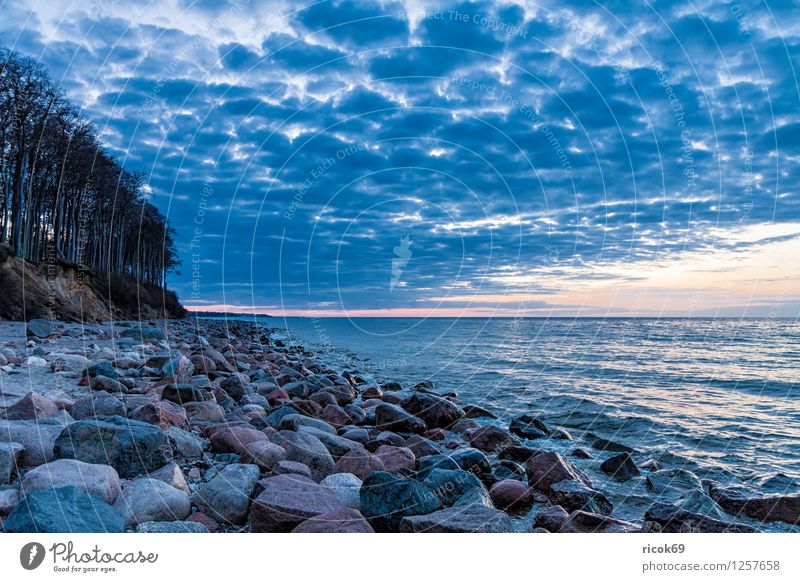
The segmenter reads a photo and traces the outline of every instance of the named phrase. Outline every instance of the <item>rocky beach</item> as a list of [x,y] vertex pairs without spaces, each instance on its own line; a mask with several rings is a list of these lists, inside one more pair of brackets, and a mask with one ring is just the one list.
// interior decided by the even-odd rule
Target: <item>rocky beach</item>
[[[270,328],[252,322],[193,319],[87,325],[49,322],[0,323],[0,517],[4,532],[727,532],[796,531],[800,521],[800,494],[767,494],[750,487],[701,479],[685,468],[673,467],[612,439],[575,435],[530,413],[511,417],[459,399],[448,387],[425,382],[410,387],[354,370],[336,370],[302,347],[281,341]],[[607,483],[648,500],[640,518],[619,517],[606,491]]]

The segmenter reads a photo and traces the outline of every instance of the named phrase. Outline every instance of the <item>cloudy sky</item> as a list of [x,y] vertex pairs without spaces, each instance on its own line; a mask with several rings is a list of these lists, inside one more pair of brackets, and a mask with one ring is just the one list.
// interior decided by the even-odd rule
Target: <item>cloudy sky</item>
[[272,313],[436,315],[760,315],[797,317],[800,302],[800,9],[791,1],[509,2],[388,2],[337,0],[312,3],[245,0],[167,0],[158,2],[5,0],[0,9],[3,44],[42,61],[96,126],[106,144],[130,169],[146,173],[152,199],[176,227],[183,266],[169,281],[187,306],[209,310],[226,306]]

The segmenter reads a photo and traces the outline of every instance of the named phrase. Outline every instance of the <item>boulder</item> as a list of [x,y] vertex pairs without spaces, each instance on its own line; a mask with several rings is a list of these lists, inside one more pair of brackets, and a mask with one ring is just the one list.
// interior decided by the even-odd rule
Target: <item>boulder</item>
[[436,495],[442,507],[448,507],[453,505],[467,497],[469,500],[489,507],[493,506],[490,496],[484,485],[473,473],[462,470],[452,470],[433,468],[422,483]]
[[541,420],[533,415],[524,414],[512,419],[509,426],[509,431],[514,434],[523,438],[534,439],[547,437],[551,431],[549,427]]
[[220,384],[220,386],[233,400],[237,402],[242,399],[245,395],[255,393],[255,390],[243,375],[235,374],[234,375],[224,379]]
[[639,476],[639,471],[629,452],[624,452],[610,457],[603,462],[600,467],[602,471],[610,475],[620,481],[626,481],[632,478]]
[[287,405],[276,409],[269,413],[265,418],[266,423],[271,427],[277,430],[283,418],[290,415],[295,415],[299,413],[293,406]]
[[332,426],[338,429],[348,425],[352,423],[352,420],[345,410],[336,404],[329,404],[324,407],[320,419],[328,423]]
[[537,454],[528,461],[526,470],[529,484],[542,492],[549,493],[553,484],[565,480],[570,480],[578,482],[590,488],[592,484],[587,477],[559,453],[547,451]]
[[243,463],[256,465],[263,470],[271,470],[276,463],[285,459],[287,454],[285,449],[281,446],[265,440],[257,440],[245,445],[240,454],[241,460]]
[[360,489],[362,485],[362,480],[350,473],[335,473],[328,476],[320,482],[320,485],[332,494],[336,496],[344,507],[355,509],[360,509]]
[[381,459],[362,448],[351,450],[337,460],[334,467],[334,473],[351,473],[363,481],[371,473],[377,471],[384,471],[384,467]]
[[199,354],[190,357],[190,360],[194,368],[198,373],[203,374],[207,374],[210,372],[216,372],[216,365],[212,359],[206,356]]
[[300,427],[311,427],[330,434],[336,434],[336,429],[325,421],[320,420],[299,414],[291,414],[283,417],[280,421],[277,428],[280,430],[289,430],[296,431],[300,429]]
[[603,515],[610,515],[613,509],[611,502],[606,498],[604,494],[585,485],[581,482],[570,479],[566,479],[551,485],[550,491],[548,493],[549,499],[554,503],[563,507],[568,511],[573,511],[580,510]]
[[482,418],[497,419],[496,415],[488,410],[479,406],[473,405],[465,405],[461,407],[461,408],[464,413],[465,417],[471,419],[478,418]]
[[192,497],[192,501],[198,509],[221,523],[241,524],[245,523],[250,505],[250,496],[259,477],[260,471],[256,465],[248,464],[232,464],[226,466],[209,481],[201,485]]
[[109,393],[101,391],[96,393],[90,394],[75,401],[70,411],[71,416],[77,420],[94,417],[105,416],[119,416],[123,417],[127,416],[127,408],[124,402],[119,398]]
[[190,359],[183,355],[179,354],[165,363],[160,370],[163,378],[174,377],[175,382],[180,383],[188,382],[194,373],[194,367]]
[[81,371],[81,378],[83,379],[84,385],[89,384],[91,380],[99,376],[116,380],[120,378],[121,376],[109,361],[102,360],[90,365]]
[[0,519],[5,518],[17,504],[19,500],[19,495],[16,489],[0,489]]
[[261,480],[263,490],[254,501],[250,518],[250,532],[290,532],[304,521],[319,515],[342,509],[342,504],[336,496],[310,479],[299,475],[279,475]]
[[416,464],[416,458],[411,450],[405,447],[400,447],[388,445],[380,445],[375,453],[383,464],[386,471],[392,473],[396,473],[402,471],[414,471]]
[[460,448],[448,453],[449,458],[455,462],[461,469],[472,472],[476,474],[491,473],[491,465],[486,455],[482,452],[474,448]]
[[375,424],[379,429],[386,430],[410,433],[424,433],[427,429],[425,422],[421,419],[409,413],[398,406],[386,403],[381,403],[375,407]]
[[553,505],[544,508],[539,511],[534,518],[533,524],[537,527],[542,528],[550,532],[558,532],[568,518],[569,514],[561,507],[557,505]]
[[120,512],[100,499],[76,487],[68,486],[59,488],[34,491],[20,500],[3,523],[3,530],[8,533],[120,533],[124,531],[125,521]]
[[205,398],[205,394],[204,390],[192,384],[173,384],[168,384],[162,389],[161,396],[161,400],[169,401],[179,405],[183,405],[192,402],[203,402]]
[[128,392],[128,388],[118,380],[108,376],[98,375],[90,379],[90,387],[94,390],[103,391],[120,394]]
[[423,515],[409,516],[403,518],[400,524],[399,531],[413,533],[513,533],[513,525],[507,514],[496,509],[476,504],[472,504],[464,507],[458,506],[444,509]]
[[434,395],[421,392],[417,392],[403,402],[402,408],[425,422],[429,428],[448,428],[465,416],[464,412],[455,404],[444,398]]
[[117,471],[110,465],[92,464],[72,459],[59,459],[32,469],[26,473],[21,481],[21,490],[23,494],[27,495],[34,491],[72,486],[82,489],[110,504],[114,503],[121,490],[120,480]]
[[276,475],[281,474],[294,475],[298,475],[312,479],[310,468],[305,464],[298,462],[286,460],[283,460],[276,463],[272,468],[270,472]]
[[130,415],[131,419],[153,424],[165,429],[171,426],[180,427],[185,426],[187,419],[186,411],[182,407],[167,400],[162,400],[145,404],[134,409]]
[[9,420],[34,420],[51,416],[59,412],[59,410],[55,403],[49,399],[35,392],[31,391],[14,404],[6,408],[4,416]]
[[680,468],[651,471],[646,478],[646,485],[648,489],[664,500],[674,501],[674,500],[690,491],[702,491],[703,487],[699,478],[691,472]]
[[728,523],[684,510],[673,504],[657,502],[648,509],[644,516],[646,530],[668,533],[692,532],[711,533],[757,533],[756,529],[743,524]]
[[733,488],[727,488],[712,484],[709,488],[709,496],[728,513],[736,517],[745,516],[759,521],[763,523],[779,521],[791,524],[800,525],[800,495],[772,495],[764,496],[754,495],[749,492]]
[[442,450],[431,440],[420,435],[414,434],[406,438],[404,445],[411,450],[418,459],[425,456],[441,454]]
[[334,461],[350,451],[363,448],[362,444],[348,439],[344,437],[318,430],[314,428],[305,426],[300,428],[298,432],[307,433],[317,438],[329,451]]
[[558,531],[562,533],[626,533],[639,531],[641,528],[635,524],[626,521],[620,520],[604,515],[583,511],[573,511],[563,523]]
[[203,444],[202,440],[193,434],[185,430],[173,426],[166,429],[165,433],[169,440],[170,444],[178,457],[188,460],[200,459],[203,455]]
[[375,533],[369,524],[357,510],[346,507],[315,516],[301,523],[292,530],[292,533]]
[[606,439],[601,437],[593,436],[593,439],[591,443],[591,447],[601,451],[612,452],[619,452],[636,453],[635,449],[622,443]]
[[16,442],[24,447],[18,459],[20,466],[27,467],[37,466],[53,460],[53,451],[55,442],[66,426],[73,422],[70,416],[62,412],[50,417],[34,421],[28,420],[12,421],[0,420],[0,442]]
[[142,343],[157,342],[166,339],[166,332],[164,329],[152,326],[143,326],[141,325],[134,328],[123,330],[121,337],[133,339]]
[[29,337],[34,337],[42,339],[49,338],[57,332],[57,327],[56,323],[45,319],[31,319],[26,326],[26,335]]
[[172,458],[172,451],[164,431],[153,425],[116,416],[79,420],[64,428],[56,440],[53,449],[55,458],[75,459],[89,463],[108,464],[115,468],[121,477],[129,478],[158,469],[168,463]]
[[471,446],[479,450],[486,452],[492,452],[496,453],[509,446],[517,446],[521,444],[517,439],[512,436],[506,431],[494,425],[487,425],[467,430],[465,434]]
[[157,470],[152,472],[148,476],[152,479],[156,479],[164,482],[169,485],[186,493],[189,494],[190,492],[186,479],[179,465],[173,462],[172,462]]
[[11,482],[13,477],[17,472],[20,457],[24,450],[23,444],[13,442],[0,442],[0,484],[7,484]]
[[268,437],[262,432],[253,428],[241,426],[233,426],[217,430],[211,435],[210,439],[212,450],[219,453],[232,453],[241,454],[247,445],[254,442],[268,441]]
[[148,478],[139,478],[128,483],[113,506],[124,516],[126,525],[136,525],[144,522],[157,521],[180,521],[188,517],[191,511],[191,506],[188,494],[158,479]]
[[417,515],[422,515],[436,511],[439,507],[439,500],[435,493],[417,481],[396,476],[384,471],[379,471],[371,474],[364,480],[360,492],[360,497],[362,513],[376,532],[398,532],[402,518]]
[[319,438],[305,431],[296,432],[282,431],[274,438],[280,437],[277,442],[286,450],[288,460],[302,463],[309,467],[313,479],[318,482],[328,475],[334,472],[335,463],[329,451]]
[[517,510],[530,508],[534,501],[533,490],[524,483],[515,479],[505,479],[494,484],[489,491],[492,501],[496,507],[505,510]]
[[182,406],[186,411],[188,417],[194,421],[207,422],[220,422],[225,420],[225,410],[220,406],[213,402],[188,402]]

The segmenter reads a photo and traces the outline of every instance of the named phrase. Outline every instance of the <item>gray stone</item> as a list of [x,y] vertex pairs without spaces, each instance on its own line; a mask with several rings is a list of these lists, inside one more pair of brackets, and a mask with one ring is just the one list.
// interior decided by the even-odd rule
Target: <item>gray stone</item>
[[92,464],[72,459],[59,459],[35,468],[27,472],[21,482],[21,491],[26,495],[38,490],[72,486],[82,489],[88,493],[102,499],[109,504],[113,504],[117,498],[121,490],[120,480],[116,470],[112,466],[97,464]]
[[113,506],[123,514],[127,525],[136,525],[140,523],[151,521],[167,521],[184,520],[192,512],[189,497],[185,492],[175,488],[160,480],[149,478],[134,479],[125,487]]
[[121,477],[129,478],[158,469],[171,461],[172,451],[167,438],[163,430],[153,425],[116,416],[80,420],[66,427],[56,440],[53,450],[56,458],[72,458],[92,463],[108,464],[114,467]]
[[298,432],[280,431],[277,436],[277,442],[287,451],[287,460],[300,462],[308,466],[311,471],[312,478],[318,482],[328,475],[334,472],[335,463],[327,448],[317,437],[307,432]]
[[430,513],[439,509],[440,505],[438,498],[434,492],[415,480],[396,476],[384,471],[377,471],[369,475],[363,482],[360,492],[362,513],[376,532],[398,532],[401,520],[405,517]]
[[360,509],[360,489],[362,485],[362,480],[350,473],[335,473],[323,479],[320,485],[338,498],[343,506],[354,509]]
[[192,497],[192,501],[200,510],[221,523],[240,524],[245,523],[250,503],[250,496],[261,473],[256,465],[248,464],[232,464],[226,466],[209,481],[201,485]]
[[35,491],[21,499],[3,522],[3,528],[8,533],[120,533],[124,531],[125,521],[120,512],[100,499],[75,487],[69,486],[60,488]]
[[513,533],[513,525],[507,514],[501,511],[478,504],[472,504],[465,507],[451,507],[428,514],[404,517],[400,523],[399,531],[413,533]]
[[24,448],[20,443],[12,442],[0,442],[0,484],[6,484],[11,482],[12,478],[16,473],[19,460]]
[[54,443],[66,426],[73,421],[71,417],[63,411],[56,415],[36,421],[25,420],[15,421],[0,420],[0,442],[16,442],[22,445],[24,449],[19,458],[20,465],[24,467],[37,466],[53,460],[53,453]]
[[162,481],[175,488],[183,491],[189,494],[190,492],[188,485],[181,469],[176,463],[172,462],[157,470],[152,472],[148,475],[150,478]]
[[303,427],[310,427],[336,436],[336,429],[326,422],[306,416],[298,414],[291,414],[281,418],[278,428],[280,430],[289,430],[296,431]]
[[173,426],[166,429],[165,433],[177,456],[189,460],[200,459],[203,455],[203,442],[200,438],[185,430]]
[[94,417],[103,416],[119,416],[123,417],[127,415],[127,408],[124,402],[119,398],[107,392],[101,391],[78,399],[73,405],[70,411],[71,415],[77,420]]

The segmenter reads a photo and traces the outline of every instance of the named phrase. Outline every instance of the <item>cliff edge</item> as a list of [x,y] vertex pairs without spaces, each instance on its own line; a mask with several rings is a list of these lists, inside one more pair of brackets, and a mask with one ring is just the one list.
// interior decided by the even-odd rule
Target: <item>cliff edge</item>
[[141,283],[126,275],[93,272],[72,263],[58,260],[36,264],[15,256],[7,245],[0,245],[0,320],[26,321],[36,318],[42,318],[73,322],[99,322],[114,319],[134,320],[149,319],[172,319],[185,317],[187,312],[179,302],[176,293],[157,286]]

